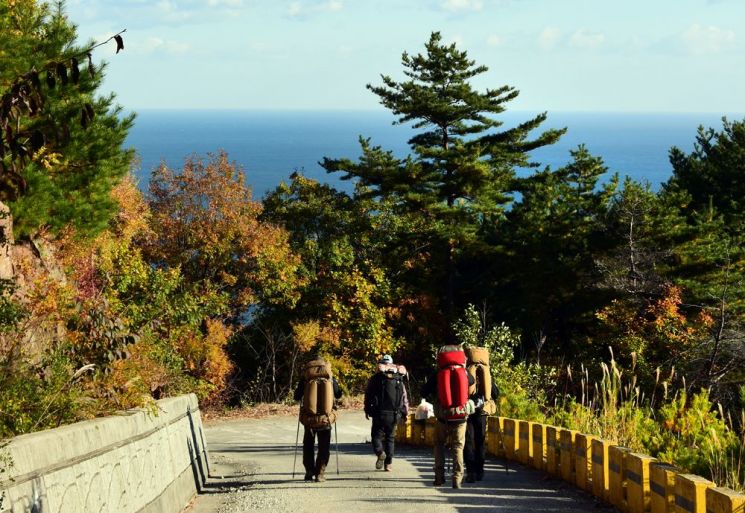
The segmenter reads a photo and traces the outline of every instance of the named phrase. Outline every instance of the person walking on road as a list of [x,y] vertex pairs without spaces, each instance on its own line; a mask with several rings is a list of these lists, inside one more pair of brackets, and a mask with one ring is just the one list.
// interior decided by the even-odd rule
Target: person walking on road
[[392,471],[392,463],[394,452],[394,445],[397,423],[408,414],[409,403],[405,386],[403,381],[406,376],[406,367],[394,365],[391,355],[384,355],[378,363],[377,371],[369,380],[366,389],[364,401],[364,408],[366,419],[372,419],[371,437],[374,451],[377,457],[375,467],[379,470]]
[[[336,420],[336,400],[341,399],[341,390],[335,377],[333,377],[330,364],[321,357],[312,358],[305,366],[303,376],[295,390],[294,397],[296,401],[301,401],[299,416],[299,422],[304,425],[303,448],[303,463],[305,470],[305,481],[325,482],[325,471],[330,458],[331,429]],[[315,438],[318,438],[318,454],[314,455]]]
[[474,383],[469,387],[469,398],[474,404],[475,411],[467,417],[464,453],[466,472],[465,482],[472,483],[482,480],[484,475],[484,464],[486,452],[485,441],[487,421],[488,415],[496,414],[496,402],[499,396],[499,390],[492,379],[489,363],[489,353],[487,348],[473,346],[466,348],[468,374],[474,379]]
[[473,404],[468,397],[468,389],[475,381],[466,371],[466,355],[460,345],[447,345],[440,348],[437,355],[438,370],[430,376],[422,389],[422,396],[433,403],[437,420],[434,446],[435,472],[434,486],[439,486],[445,483],[445,444],[449,439],[453,466],[452,477],[452,486],[456,489],[461,488],[464,464],[463,457],[467,415],[473,411]]

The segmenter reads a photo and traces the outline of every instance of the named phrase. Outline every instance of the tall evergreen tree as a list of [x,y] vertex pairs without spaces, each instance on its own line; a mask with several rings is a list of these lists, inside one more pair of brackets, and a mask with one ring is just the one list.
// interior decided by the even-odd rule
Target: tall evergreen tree
[[518,180],[518,190],[522,197],[507,214],[507,221],[494,237],[506,246],[505,254],[494,262],[501,270],[494,302],[509,322],[521,329],[528,339],[550,341],[549,349],[568,349],[563,343],[571,339],[578,325],[587,320],[597,307],[600,298],[594,285],[597,278],[595,260],[607,242],[604,236],[604,223],[609,204],[617,185],[617,176],[598,188],[599,180],[608,171],[601,158],[592,155],[583,145],[571,152],[572,162],[556,171],[546,169],[527,178]]
[[723,384],[741,383],[745,373],[743,366],[745,362],[745,234],[741,231],[734,233],[732,227],[727,225],[724,216],[718,215],[712,210],[694,214],[687,240],[673,248],[678,264],[670,270],[671,278],[686,291],[686,307],[691,317],[696,315],[706,320],[707,334],[695,347],[689,348],[686,357],[690,379],[705,387],[714,387],[716,396],[727,391],[717,389]]
[[425,46],[426,53],[413,56],[403,52],[402,63],[407,80],[399,82],[386,75],[382,76],[383,86],[367,85],[398,118],[397,123],[411,123],[417,134],[409,140],[414,155],[402,161],[363,140],[363,156],[358,163],[345,159],[324,159],[322,165],[330,172],[343,172],[342,179],[357,179],[362,186],[369,188],[371,195],[393,200],[403,213],[421,216],[430,221],[431,229],[425,234],[434,258],[428,264],[442,269],[445,309],[452,319],[458,257],[474,240],[480,221],[487,215],[500,215],[511,200],[510,190],[516,167],[530,167],[529,151],[558,141],[564,130],[548,130],[530,140],[530,135],[547,117],[544,112],[512,128],[501,130],[503,122],[493,117],[504,112],[506,104],[518,96],[516,88],[505,86],[480,92],[473,88],[472,79],[486,72],[488,68],[469,59],[466,52],[444,43],[440,34],[434,31]]
[[745,225],[745,162],[745,121],[728,121],[725,117],[721,131],[699,127],[693,152],[686,154],[674,146],[670,151],[670,161],[673,167],[673,176],[664,187],[668,190],[681,190],[691,194],[691,211],[704,212],[713,207],[724,216],[725,221],[731,225],[737,225],[735,229],[742,230]]
[[[109,191],[129,171],[134,151],[121,148],[133,120],[133,115],[124,116],[111,95],[100,97],[95,94],[103,79],[104,65],[94,64],[87,51],[94,43],[82,46],[76,43],[76,27],[65,17],[63,1],[52,7],[34,0],[0,1],[0,95],[3,99],[3,119],[18,121],[6,146],[11,150],[2,152],[3,181],[0,185],[0,200],[9,202],[18,235],[31,234],[41,227],[56,229],[71,225],[83,232],[94,232],[104,228],[116,209]],[[9,138],[6,126],[3,135]]]

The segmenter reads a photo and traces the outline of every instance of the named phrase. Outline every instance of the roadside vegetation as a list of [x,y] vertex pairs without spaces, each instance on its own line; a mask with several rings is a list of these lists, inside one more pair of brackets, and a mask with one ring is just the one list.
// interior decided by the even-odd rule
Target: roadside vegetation
[[411,130],[411,154],[402,160],[365,137],[360,140],[362,157],[326,156],[322,164],[333,177],[355,181],[351,194],[295,173],[260,200],[252,197],[251,177],[222,153],[187,157],[181,169],[158,168],[148,185],[133,180],[134,154],[121,146],[135,118],[123,115],[114,98],[96,95],[106,67],[88,56],[64,10],[31,0],[0,0],[0,85],[2,133],[0,201],[9,208],[2,242],[13,268],[0,282],[0,439],[143,405],[165,396],[195,391],[204,405],[219,408],[289,400],[304,357],[314,351],[328,356],[347,394],[360,393],[378,355],[388,352],[410,369],[413,394],[431,367],[434,348],[452,340],[490,346],[502,415],[543,420],[607,437],[733,487],[743,489],[745,413],[745,121],[723,120],[721,127],[700,128],[692,153],[671,148],[672,177],[658,189],[613,174],[587,146],[576,147],[562,168],[550,169],[531,159],[531,151],[557,141],[565,131],[540,129],[548,114],[529,117],[516,126],[502,126],[500,116],[519,92],[509,85],[478,92],[471,83],[475,76],[498,78],[434,32],[421,53],[402,55],[403,80],[385,76],[367,88]]

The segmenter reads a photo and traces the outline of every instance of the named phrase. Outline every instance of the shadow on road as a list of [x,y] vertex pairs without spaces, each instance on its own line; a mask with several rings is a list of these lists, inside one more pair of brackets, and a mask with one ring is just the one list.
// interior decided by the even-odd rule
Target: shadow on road
[[458,510],[470,513],[501,511],[538,513],[549,512],[583,512],[596,511],[613,512],[613,508],[599,502],[593,497],[560,480],[554,479],[543,472],[511,462],[506,466],[504,460],[488,458],[485,464],[485,473],[484,480],[476,483],[462,483],[462,489],[453,489],[450,484],[451,478],[446,469],[446,485],[434,488],[434,460],[431,449],[402,446],[398,450],[399,456],[412,463],[428,486],[437,490],[438,494],[432,501],[437,502],[444,500]]
[[[337,458],[336,447],[332,440],[331,460],[327,469],[327,481],[323,484],[303,481],[302,447],[279,443],[252,443],[243,438],[239,443],[229,443],[226,439],[210,447],[216,462],[236,460],[247,462],[243,472],[228,473],[221,479],[210,478],[202,490],[204,495],[223,494],[236,490],[254,489],[266,494],[281,494],[323,489],[328,491],[337,490],[338,504],[358,512],[390,510],[392,501],[427,507],[437,511],[459,511],[471,513],[482,513],[500,511],[537,513],[550,512],[562,513],[577,512],[611,512],[612,508],[599,503],[591,496],[560,480],[550,478],[545,473],[510,462],[508,473],[503,460],[487,459],[484,480],[473,484],[463,483],[462,489],[456,490],[450,486],[434,487],[433,456],[430,448],[397,446],[392,473],[374,470],[374,458],[370,443],[338,443],[339,475],[336,466]],[[294,480],[292,476],[292,463],[297,454]],[[450,484],[450,478],[446,475],[446,483]],[[374,488],[378,493],[368,493]]]

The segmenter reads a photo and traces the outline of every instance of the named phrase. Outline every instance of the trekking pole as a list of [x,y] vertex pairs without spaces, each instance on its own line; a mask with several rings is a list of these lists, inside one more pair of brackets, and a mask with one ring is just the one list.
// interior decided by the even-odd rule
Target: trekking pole
[[451,460],[450,456],[451,448],[451,439],[452,433],[448,425],[448,430],[446,440],[446,444],[444,452],[444,456],[446,464],[446,471],[448,475],[451,475]]
[[340,472],[339,469],[339,457],[338,438],[338,434],[337,425],[335,421],[334,426],[335,437],[336,453],[336,466],[337,474],[338,476]]
[[295,448],[294,452],[293,467],[292,477],[294,480],[295,474],[297,453],[299,434],[299,432],[300,420],[298,416],[298,420],[296,434]]
[[503,438],[501,430],[500,431],[500,439],[501,449],[503,453],[504,454],[505,454],[504,458],[505,466],[505,473],[508,474],[509,472],[509,461],[506,455],[506,449]]

